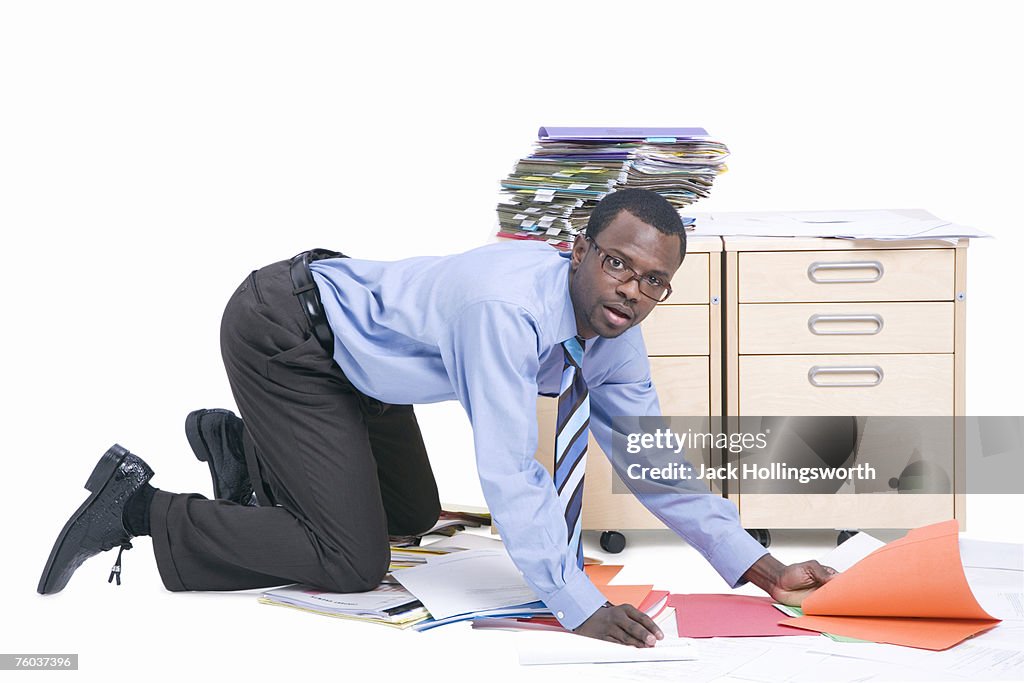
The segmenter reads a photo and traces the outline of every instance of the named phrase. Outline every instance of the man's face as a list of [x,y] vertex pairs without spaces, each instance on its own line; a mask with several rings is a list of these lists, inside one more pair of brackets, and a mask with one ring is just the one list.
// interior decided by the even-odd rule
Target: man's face
[[[681,264],[679,236],[664,234],[623,209],[592,241],[580,236],[575,240],[571,256],[570,293],[577,324],[577,334],[584,338],[602,337],[614,338],[640,322],[652,311],[657,302],[642,294],[635,279],[619,282],[602,270],[602,256],[617,259],[641,275],[652,274],[659,276],[665,282],[669,281]],[[594,247],[595,240],[600,250]]]

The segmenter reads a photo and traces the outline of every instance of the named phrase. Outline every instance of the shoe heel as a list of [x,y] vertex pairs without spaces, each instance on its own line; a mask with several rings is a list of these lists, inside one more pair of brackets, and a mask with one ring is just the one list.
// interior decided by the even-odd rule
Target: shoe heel
[[102,489],[105,484],[110,478],[130,451],[115,443],[111,448],[106,451],[99,461],[85,484],[85,488],[91,492],[95,493]]

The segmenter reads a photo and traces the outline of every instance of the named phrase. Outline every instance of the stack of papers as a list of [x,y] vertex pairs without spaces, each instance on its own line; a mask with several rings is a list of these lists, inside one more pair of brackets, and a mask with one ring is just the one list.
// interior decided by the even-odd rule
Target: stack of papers
[[491,516],[485,508],[465,506],[455,509],[442,509],[436,524],[426,531],[420,534],[403,536],[390,536],[390,543],[393,548],[414,545],[418,545],[423,536],[435,534],[439,535],[452,536],[460,531],[464,531],[467,527],[478,528],[482,526],[491,526]]
[[446,548],[435,548],[431,546],[420,547],[416,546],[400,546],[392,545],[389,572],[401,569],[408,568],[424,564],[431,558],[445,555],[453,551]]
[[[716,176],[727,169],[724,162],[730,151],[724,144],[711,139],[703,128],[644,128],[634,129],[541,127],[533,154],[519,161],[514,170],[502,183],[502,197],[497,209],[500,237],[544,240],[558,248],[567,249],[585,226],[594,207],[608,193],[625,188],[649,189],[662,195],[679,210],[709,194]],[[684,218],[684,224],[692,224],[692,219]]]
[[295,585],[264,592],[259,599],[260,603],[294,608],[322,615],[387,625],[399,628],[406,628],[428,618],[427,610],[412,594],[400,586],[389,584],[383,584],[371,591],[359,593],[332,593],[318,590],[309,586]]
[[527,584],[504,548],[486,548],[456,552],[433,559],[421,566],[394,571],[392,576],[411,593],[420,599],[432,618],[416,627],[418,631],[450,623],[488,616],[508,617],[550,613]]
[[[669,591],[655,590],[652,584],[636,585],[611,584],[612,579],[624,568],[620,565],[586,565],[584,570],[593,583],[609,602],[616,605],[630,604],[654,619],[658,618],[669,605]],[[549,611],[529,616],[496,618],[492,615],[474,617],[473,628],[478,629],[494,628],[516,630],[533,630],[566,631]]]

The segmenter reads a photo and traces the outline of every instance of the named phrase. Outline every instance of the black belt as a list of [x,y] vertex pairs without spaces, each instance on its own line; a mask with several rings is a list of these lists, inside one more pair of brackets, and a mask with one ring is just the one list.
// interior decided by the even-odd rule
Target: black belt
[[314,249],[297,255],[291,259],[289,268],[294,294],[297,298],[310,326],[311,332],[328,354],[334,356],[334,339],[319,294],[317,286],[310,271],[309,264],[314,261],[329,258],[346,258],[345,254],[323,249]]

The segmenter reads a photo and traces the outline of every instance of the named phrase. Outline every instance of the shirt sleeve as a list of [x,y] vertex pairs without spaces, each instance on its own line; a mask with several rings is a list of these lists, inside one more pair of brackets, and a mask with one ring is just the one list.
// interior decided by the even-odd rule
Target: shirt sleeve
[[509,554],[526,581],[566,628],[575,629],[605,603],[606,599],[577,565],[575,554],[569,554],[566,526],[550,475],[536,459],[537,435],[536,406],[539,357],[537,321],[525,310],[514,304],[489,301],[469,305],[451,320],[439,345],[452,385],[471,422],[479,477],[486,500]]
[[741,577],[767,551],[741,527],[735,504],[727,499],[712,493],[705,484],[700,484],[698,493],[696,484],[687,484],[686,490],[670,490],[666,492],[652,492],[654,487],[645,486],[643,491],[622,471],[625,464],[613,448],[613,417],[633,418],[662,415],[645,353],[636,353],[599,385],[590,388],[591,412],[591,432],[624,483],[632,490],[637,499],[661,521],[702,554],[730,586],[734,588],[746,582]]

